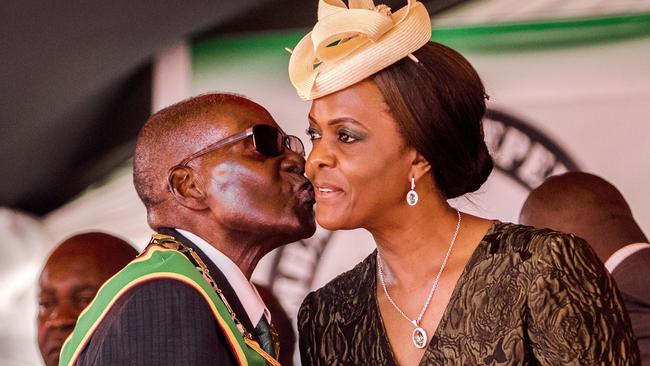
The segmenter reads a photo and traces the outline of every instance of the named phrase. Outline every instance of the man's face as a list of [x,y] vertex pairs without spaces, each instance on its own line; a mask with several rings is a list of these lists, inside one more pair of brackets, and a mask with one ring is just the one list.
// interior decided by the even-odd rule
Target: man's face
[[[230,231],[256,235],[272,233],[282,244],[311,236],[316,229],[313,214],[314,195],[312,186],[304,176],[305,161],[303,157],[285,148],[280,156],[274,157],[265,156],[255,150],[253,139],[251,137],[205,154],[188,164],[200,172],[202,186],[206,192],[208,205],[217,220]],[[226,117],[214,118],[214,130],[205,132],[213,142],[240,132],[257,124],[266,124],[278,127],[270,114],[260,107],[246,105],[234,107]]]
[[51,366],[58,365],[59,355],[62,344],[74,328],[77,318],[82,310],[91,302],[99,288],[109,275],[102,272],[100,263],[92,258],[83,255],[75,257],[52,256],[44,268],[39,281],[39,289],[38,300],[39,306],[37,322],[38,330],[38,342],[39,348],[46,365]]

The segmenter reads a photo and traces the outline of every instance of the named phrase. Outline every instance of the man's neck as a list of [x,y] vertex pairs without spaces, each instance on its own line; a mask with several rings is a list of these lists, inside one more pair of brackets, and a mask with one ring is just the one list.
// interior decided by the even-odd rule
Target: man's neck
[[610,256],[620,249],[630,244],[637,243],[648,242],[647,238],[634,221],[626,220],[606,225],[594,226],[593,232],[586,232],[584,237],[594,249],[602,261],[605,262],[610,258]]
[[269,252],[269,246],[259,242],[252,242],[249,237],[248,240],[240,239],[222,235],[216,235],[200,230],[190,230],[183,228],[176,228],[189,232],[198,237],[230,259],[241,271],[249,281],[253,272],[261,258]]
[[176,230],[194,244],[202,253],[205,257],[202,259],[208,260],[222,273],[234,293],[241,303],[251,323],[254,324],[264,315],[270,322],[270,314],[258,292],[250,280],[250,276],[246,276],[237,264],[219,250],[204,239],[191,232],[180,229]]

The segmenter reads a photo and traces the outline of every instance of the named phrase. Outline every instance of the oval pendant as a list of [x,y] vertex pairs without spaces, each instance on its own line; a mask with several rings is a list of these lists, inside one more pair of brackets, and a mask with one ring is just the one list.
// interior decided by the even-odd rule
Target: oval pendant
[[419,197],[416,191],[414,190],[410,190],[407,194],[406,200],[407,202],[410,206],[413,206],[418,203]]
[[424,348],[427,344],[428,337],[426,332],[423,328],[419,327],[416,327],[413,332],[412,335],[412,339],[413,343],[416,347],[420,349]]

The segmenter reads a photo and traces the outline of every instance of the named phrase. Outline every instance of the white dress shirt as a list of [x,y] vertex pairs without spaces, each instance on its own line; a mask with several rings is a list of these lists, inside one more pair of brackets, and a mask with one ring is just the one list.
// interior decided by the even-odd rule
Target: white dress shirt
[[650,243],[634,243],[625,246],[621,248],[609,257],[605,263],[605,266],[611,274],[617,266],[627,258],[636,252],[645,248],[650,248]]
[[248,317],[255,328],[263,314],[270,325],[271,323],[271,316],[270,312],[264,303],[254,285],[246,277],[237,265],[231,259],[200,237],[190,232],[180,229],[175,229],[195,244],[218,268],[224,275],[238,297],[246,312]]

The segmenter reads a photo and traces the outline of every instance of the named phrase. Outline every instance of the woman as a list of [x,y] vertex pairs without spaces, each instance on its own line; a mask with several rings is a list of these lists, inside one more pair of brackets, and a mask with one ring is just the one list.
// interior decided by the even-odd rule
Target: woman
[[429,17],[421,3],[413,2],[393,14],[386,6],[375,7],[371,1],[350,1],[351,10],[333,0],[319,3],[319,22],[293,51],[289,69],[292,82],[303,99],[312,100],[308,132],[314,146],[305,169],[316,190],[316,219],[329,230],[365,228],[372,234],[378,249],[354,268],[307,296],[299,312],[300,347],[303,365],[499,365],[638,364],[638,351],[617,289],[601,263],[582,239],[561,233],[484,219],[460,212],[448,205],[447,200],[477,190],[490,174],[493,164],[484,142],[481,120],[485,111],[485,90],[475,70],[459,53],[430,41]]

